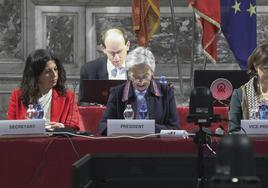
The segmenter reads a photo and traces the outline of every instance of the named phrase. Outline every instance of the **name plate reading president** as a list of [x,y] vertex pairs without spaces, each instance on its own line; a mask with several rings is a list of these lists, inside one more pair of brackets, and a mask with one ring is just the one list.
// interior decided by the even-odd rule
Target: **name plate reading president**
[[268,135],[268,120],[241,120],[241,126],[245,131],[247,134],[252,135]]
[[118,135],[141,135],[154,134],[155,132],[155,120],[149,120],[137,119],[133,120],[117,119],[108,119],[107,122],[107,136]]
[[41,119],[30,119],[28,120],[0,120],[0,135],[13,135],[30,134],[44,134],[45,132],[45,120]]

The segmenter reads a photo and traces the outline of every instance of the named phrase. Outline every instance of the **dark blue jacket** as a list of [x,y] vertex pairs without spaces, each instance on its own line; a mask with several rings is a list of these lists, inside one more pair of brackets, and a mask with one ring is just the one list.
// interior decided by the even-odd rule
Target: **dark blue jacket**
[[83,82],[83,80],[108,80],[107,61],[107,57],[103,57],[87,63],[82,66],[80,70],[80,77],[79,92],[79,96],[78,98],[80,103],[81,96],[83,92],[84,87]]
[[[178,129],[179,125],[178,114],[177,115],[176,105],[173,88],[172,88],[166,84],[161,84],[153,80],[151,83],[145,96],[148,108],[149,119],[154,119],[156,124],[156,133],[159,133],[161,129]],[[99,126],[99,132],[103,135],[107,135],[107,119],[124,119],[123,114],[127,104],[131,104],[135,112],[136,110],[136,97],[134,88],[132,85],[131,81],[127,81],[126,83],[115,87],[111,89],[111,92],[108,100],[107,107]]]

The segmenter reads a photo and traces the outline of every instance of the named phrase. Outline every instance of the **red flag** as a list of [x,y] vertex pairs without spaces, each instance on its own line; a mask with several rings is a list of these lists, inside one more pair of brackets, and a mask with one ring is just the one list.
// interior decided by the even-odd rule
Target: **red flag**
[[132,0],[132,14],[133,28],[136,34],[137,42],[139,46],[148,46],[148,43],[151,37],[157,30],[159,26],[160,22],[160,0]]
[[220,7],[220,0],[188,0],[188,4],[194,9],[195,13],[199,15],[201,19],[199,19],[202,26],[202,44],[204,51],[205,55],[209,58],[211,62],[215,63],[216,62],[217,54],[217,34],[220,30],[220,22],[221,18]]

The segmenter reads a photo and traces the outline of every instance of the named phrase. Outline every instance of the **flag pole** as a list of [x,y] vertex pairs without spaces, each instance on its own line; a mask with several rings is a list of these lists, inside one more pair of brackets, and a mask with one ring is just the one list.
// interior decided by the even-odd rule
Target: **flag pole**
[[193,79],[194,73],[194,69],[195,53],[195,41],[196,25],[195,13],[193,10],[193,23],[192,38],[192,51],[191,55],[192,59],[191,57],[190,72],[190,90],[191,92],[194,86]]
[[[176,60],[178,72],[178,77],[179,81],[180,91],[183,103],[184,102],[185,102],[183,87],[182,69],[182,64],[183,60],[178,47],[177,42],[177,35],[175,23],[174,9],[174,5],[173,0],[170,0],[171,19],[172,30],[174,35],[174,45],[176,52]],[[179,61],[179,59],[181,56],[181,61]]]

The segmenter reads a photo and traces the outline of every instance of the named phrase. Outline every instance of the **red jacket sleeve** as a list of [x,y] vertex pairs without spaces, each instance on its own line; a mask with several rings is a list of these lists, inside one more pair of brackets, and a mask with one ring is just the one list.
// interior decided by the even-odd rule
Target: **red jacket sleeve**
[[69,108],[65,110],[68,110],[66,119],[65,120],[64,125],[66,126],[70,126],[76,130],[79,130],[80,129],[78,125],[79,125],[79,116],[78,112],[79,114],[77,103],[77,99],[76,95],[72,92],[71,93],[72,96],[71,96]]
[[21,96],[21,91],[20,89],[16,89],[12,91],[9,102],[7,114],[7,119],[10,120],[22,119],[26,119],[26,106],[22,103]]
[[50,121],[53,122],[58,122],[62,123],[67,127],[69,126],[76,130],[79,130],[79,119],[77,102],[77,98],[75,94],[75,93],[70,90],[67,90],[65,95],[63,96],[59,95],[56,90],[53,90],[52,99],[51,110],[51,114]]

